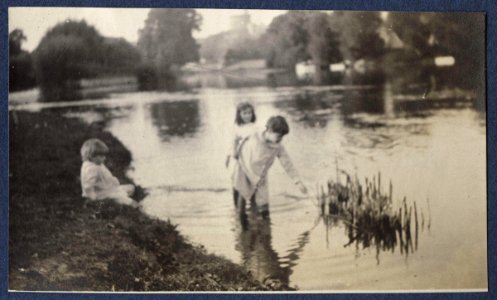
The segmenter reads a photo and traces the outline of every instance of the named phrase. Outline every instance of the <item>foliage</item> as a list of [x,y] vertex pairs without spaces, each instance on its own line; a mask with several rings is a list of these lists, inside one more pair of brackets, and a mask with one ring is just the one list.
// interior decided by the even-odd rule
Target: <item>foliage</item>
[[[424,216],[421,211],[421,223],[418,219],[419,215],[417,209],[416,202],[408,206],[406,198],[403,199],[398,208],[394,208],[395,204],[392,198],[392,185],[390,181],[388,193],[382,190],[381,173],[371,179],[366,178],[363,185],[356,176],[355,178],[344,171],[340,171],[346,178],[343,184],[338,177],[336,182],[330,180],[325,185],[318,188],[317,203],[321,210],[321,216],[328,227],[336,226],[340,221],[344,224],[350,241],[344,246],[355,244],[364,248],[375,245],[376,249],[376,257],[378,261],[380,250],[389,251],[399,248],[401,253],[407,255],[417,250],[419,231],[424,229]],[[431,217],[429,217],[427,226],[430,230],[431,222]]]
[[122,38],[105,38],[101,47],[103,55],[99,57],[99,64],[102,70],[100,73],[108,73],[123,74],[121,73],[129,74],[135,72],[136,66],[141,60],[141,56],[137,48]]
[[378,57],[385,52],[384,43],[378,33],[378,29],[382,23],[379,13],[373,12],[340,11],[342,12],[334,12],[331,17],[333,26],[340,34],[340,49],[344,58],[354,61],[360,59],[373,59]]
[[22,49],[22,44],[27,38],[22,30],[18,29],[14,29],[9,35],[9,91],[13,91],[20,90],[32,87],[36,84],[31,56],[28,52]]
[[482,83],[484,79],[485,47],[485,23],[483,14],[469,13],[389,13],[387,22],[402,40],[407,47],[414,50],[420,57],[430,57],[440,55],[450,55],[455,57],[456,64],[455,66],[456,70],[454,79],[459,83],[478,88],[483,90]]
[[250,59],[257,59],[264,58],[264,55],[261,50],[264,46],[263,41],[260,40],[260,35],[255,34],[253,35],[243,31],[228,31],[210,36],[201,41],[200,53],[202,58],[208,62],[217,63],[224,62],[227,66],[235,62]]
[[237,44],[227,50],[225,55],[224,60],[225,65],[229,65],[235,63],[239,61],[254,59],[258,59],[263,58],[263,54],[261,53],[260,49],[257,44],[257,39],[253,38],[248,38]]
[[136,75],[138,83],[138,89],[143,91],[144,90],[153,90],[157,88],[158,86],[158,80],[159,76],[157,70],[154,66],[147,64],[143,64],[136,68]]
[[199,50],[200,56],[204,59],[209,62],[220,62],[223,60],[227,50],[225,50],[233,44],[232,40],[233,36],[230,32],[223,32],[208,37],[200,41],[200,45],[201,45]]
[[27,38],[24,34],[24,32],[20,29],[14,29],[13,31],[9,33],[9,55],[11,56],[21,54],[22,48],[22,43],[27,40]]
[[198,30],[201,22],[201,16],[193,9],[152,9],[149,13],[144,26],[139,32],[138,48],[145,63],[137,69],[137,73],[139,84],[139,88],[147,90],[159,88],[171,89],[175,86],[178,67],[189,62],[198,61],[199,57],[199,47],[194,39],[192,35],[193,30]]
[[268,67],[273,67],[292,68],[299,62],[308,60],[310,56],[307,51],[309,40],[309,34],[304,25],[308,19],[311,12],[301,11],[291,11],[273,19],[262,39],[264,46],[266,60]]
[[334,28],[333,28],[328,14],[322,13],[316,13],[311,16],[306,24],[306,29],[309,34],[309,42],[307,46],[307,51],[315,64],[319,66],[328,66],[329,64],[338,62],[342,60],[342,55],[339,50],[339,35]]
[[139,31],[138,47],[142,54],[146,63],[150,63],[160,68],[169,68],[173,65],[182,65],[188,62],[196,61],[199,59],[198,46],[191,34],[193,30],[198,30],[200,25],[201,19],[200,15],[193,9],[152,9],[146,19],[144,28]]
[[122,39],[108,39],[100,35],[98,31],[84,21],[74,21],[68,20],[58,24],[47,32],[34,52],[36,76],[40,85],[42,100],[47,101],[67,100],[78,98],[78,80],[85,78],[91,78],[119,74],[129,74],[134,72],[134,66],[140,59],[139,52],[130,44]]
[[276,17],[269,26],[262,40],[265,55],[268,66],[275,67],[293,68],[296,63],[311,59],[317,66],[327,66],[332,63],[342,61],[342,55],[339,50],[339,34],[335,25],[333,26],[329,13],[304,11],[292,11],[280,16]]

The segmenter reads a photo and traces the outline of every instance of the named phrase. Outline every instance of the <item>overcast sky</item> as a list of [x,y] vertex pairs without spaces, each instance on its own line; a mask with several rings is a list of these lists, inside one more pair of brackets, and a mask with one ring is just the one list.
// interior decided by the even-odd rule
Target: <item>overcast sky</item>
[[[22,29],[27,37],[27,41],[23,45],[24,49],[31,51],[36,47],[41,39],[48,29],[61,22],[67,19],[72,19],[79,20],[84,19],[90,24],[96,27],[101,34],[108,37],[122,37],[131,42],[136,43],[138,36],[138,30],[143,27],[146,18],[149,10],[145,8],[57,8],[35,7],[14,7],[9,9],[9,32],[16,28]],[[229,29],[229,16],[242,14],[245,10],[223,9],[198,9],[197,11],[202,15],[203,20],[200,32],[195,32],[194,35],[197,38],[205,37]],[[281,10],[248,10],[254,23],[268,25],[274,17],[285,12]]]

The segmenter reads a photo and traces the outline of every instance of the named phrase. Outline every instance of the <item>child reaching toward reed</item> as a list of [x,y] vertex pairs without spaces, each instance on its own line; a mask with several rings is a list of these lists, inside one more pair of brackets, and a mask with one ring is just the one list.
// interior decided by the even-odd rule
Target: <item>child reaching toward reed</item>
[[80,178],[81,178],[82,196],[91,200],[95,200],[112,199],[119,203],[134,206],[138,206],[138,203],[129,197],[134,193],[134,186],[130,184],[121,185],[116,177],[114,177],[104,164],[109,150],[105,143],[98,139],[94,138],[84,142],[81,149],[82,164]]
[[238,162],[235,167],[232,178],[233,182],[234,196],[238,198],[237,204],[241,213],[243,213],[246,201],[254,201],[263,217],[269,217],[267,173],[277,157],[284,168],[303,194],[307,194],[307,190],[284,147],[281,143],[283,137],[289,133],[289,127],[285,119],[280,116],[274,116],[268,120],[264,131],[255,133],[245,138],[239,144],[235,157]]

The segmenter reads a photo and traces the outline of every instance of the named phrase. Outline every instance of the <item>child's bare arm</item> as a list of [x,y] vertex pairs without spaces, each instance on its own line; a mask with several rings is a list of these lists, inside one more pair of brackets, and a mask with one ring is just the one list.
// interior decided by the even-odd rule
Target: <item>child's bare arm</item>
[[294,166],[292,161],[290,157],[283,146],[279,150],[278,154],[278,158],[282,166],[286,172],[294,182],[299,188],[302,193],[306,193],[307,189],[303,183],[298,172]]

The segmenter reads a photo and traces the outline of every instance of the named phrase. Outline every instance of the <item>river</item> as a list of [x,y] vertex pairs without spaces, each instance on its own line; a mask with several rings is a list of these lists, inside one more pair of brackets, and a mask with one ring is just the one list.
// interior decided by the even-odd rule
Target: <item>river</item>
[[[333,291],[487,289],[486,197],[486,131],[485,114],[474,109],[469,101],[453,99],[445,101],[405,100],[388,83],[383,85],[281,86],[255,85],[235,88],[204,86],[189,92],[142,92],[113,94],[104,99],[48,104],[30,103],[18,109],[47,109],[91,122],[101,122],[132,152],[133,160],[129,176],[150,193],[143,201],[143,210],[148,214],[178,224],[178,230],[194,244],[202,245],[209,251],[246,266],[259,280],[276,279],[304,291]],[[316,186],[336,177],[337,167],[358,176],[361,181],[380,173],[386,190],[390,180],[393,186],[394,205],[400,205],[404,195],[409,203],[416,202],[422,223],[416,248],[401,252],[399,247],[387,248],[361,243],[348,244],[349,238],[341,221],[330,224],[324,221],[313,199],[301,194],[276,161],[269,176],[271,222],[263,222],[252,215],[247,226],[242,226],[234,211],[228,171],[224,167],[236,105],[242,101],[249,101],[255,105],[258,126],[262,128],[269,117],[276,114],[284,116],[290,125],[290,134],[284,138],[283,143],[312,195],[316,194]]]

